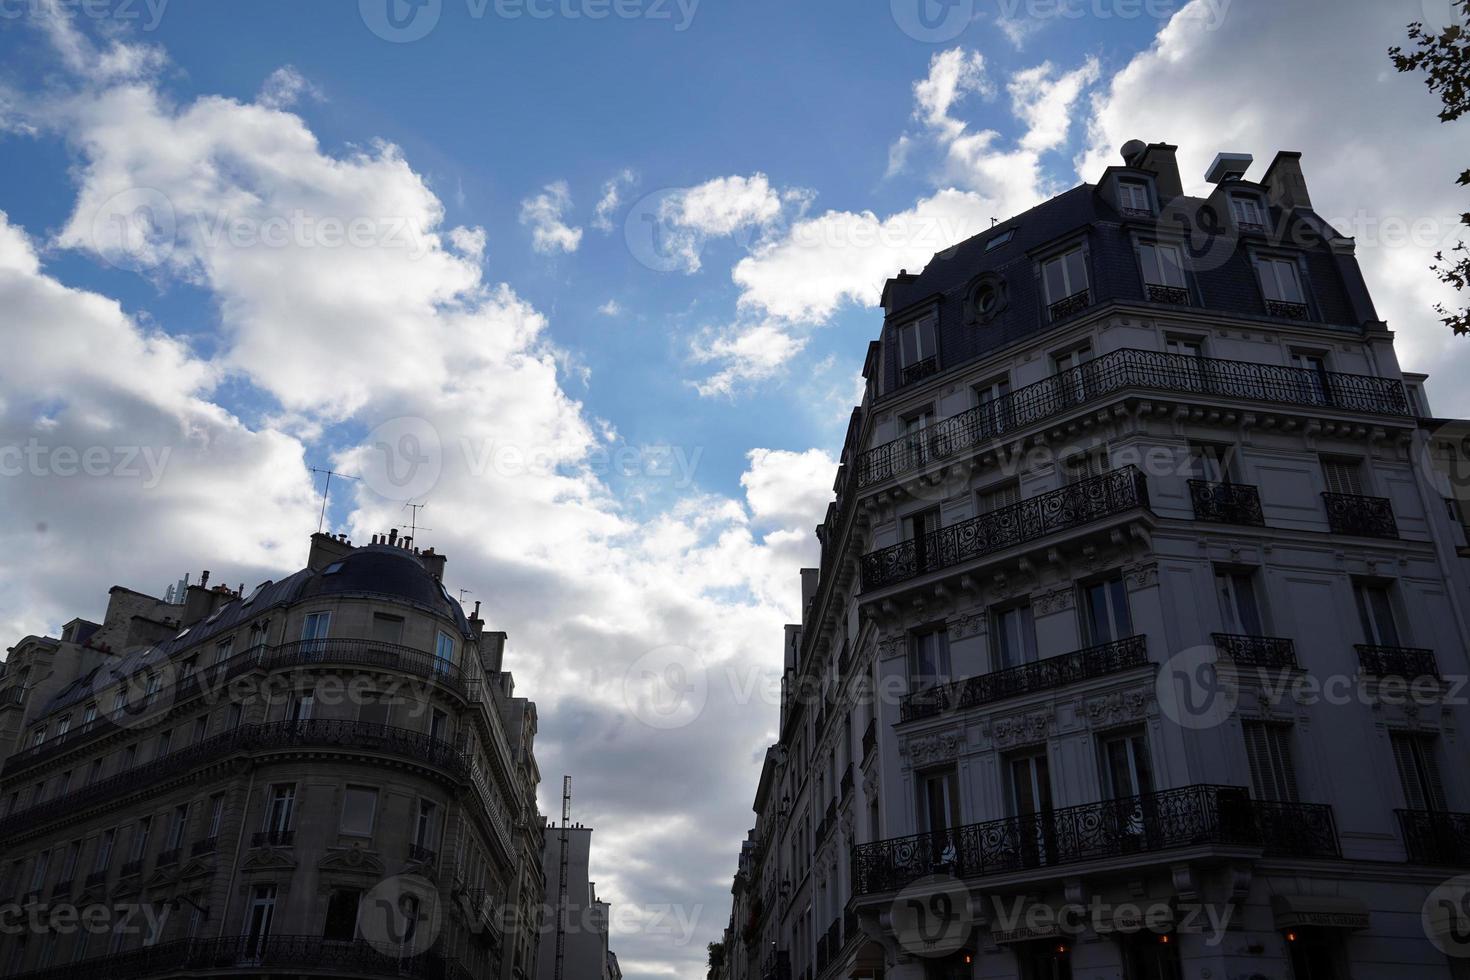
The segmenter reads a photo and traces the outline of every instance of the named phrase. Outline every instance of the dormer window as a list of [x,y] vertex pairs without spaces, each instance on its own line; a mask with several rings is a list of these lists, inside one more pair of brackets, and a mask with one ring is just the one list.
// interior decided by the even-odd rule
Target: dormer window
[[1268,313],[1273,316],[1299,320],[1306,320],[1309,313],[1296,262],[1292,259],[1283,257],[1261,256],[1255,261]]
[[1253,195],[1238,193],[1233,193],[1229,197],[1232,216],[1238,229],[1245,231],[1253,231],[1260,232],[1265,230],[1264,216],[1258,200]]
[[1078,246],[1043,262],[1041,270],[1050,320],[1057,321],[1077,312],[1091,304],[1084,250]]
[[912,383],[936,373],[938,369],[935,335],[935,319],[932,314],[903,325],[898,329],[898,348],[900,372],[900,384]]
[[1138,253],[1147,296],[1150,301],[1184,305],[1189,303],[1189,294],[1184,274],[1182,256],[1177,245],[1166,243],[1147,243],[1139,246]]
[[1013,238],[1015,229],[1007,229],[992,236],[986,243],[984,247],[984,252],[989,252],[1006,244]]
[[1149,197],[1147,185],[1141,181],[1125,180],[1119,180],[1118,189],[1120,208],[1123,214],[1133,216],[1148,216],[1154,214]]

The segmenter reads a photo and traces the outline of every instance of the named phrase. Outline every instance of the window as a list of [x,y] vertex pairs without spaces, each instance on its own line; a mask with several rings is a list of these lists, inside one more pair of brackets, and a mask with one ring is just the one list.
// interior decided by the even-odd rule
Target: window
[[196,719],[193,728],[192,741],[197,744],[206,738],[208,730],[208,715]]
[[172,729],[166,729],[161,731],[157,739],[155,758],[161,757],[167,754],[171,745],[172,733]]
[[55,733],[55,737],[60,737],[64,735],[69,731],[71,724],[71,715],[67,714],[58,720]]
[[936,343],[934,333],[935,319],[932,315],[903,325],[898,330],[898,338],[899,364],[901,368],[909,368],[935,356],[936,352]]
[[921,410],[904,417],[904,436],[908,450],[913,456],[916,463],[927,462],[929,455],[929,441],[927,437],[928,429],[934,420],[931,408],[927,406]]
[[122,754],[122,762],[120,767],[120,771],[128,770],[134,767],[137,761],[138,745],[134,744],[126,747]]
[[1003,280],[992,274],[985,274],[975,284],[969,293],[969,314],[973,322],[985,324],[994,319],[1006,306],[1006,286]]
[[1066,941],[1055,939],[1042,939],[1012,944],[1012,949],[1016,957],[1020,980],[1074,980],[1070,957],[1070,947]]
[[984,251],[988,252],[1007,244],[1013,237],[1016,229],[1008,229],[994,234],[985,244]]
[[[1062,300],[1083,294],[1089,287],[1084,253],[1082,247],[1077,247],[1042,263],[1042,276],[1047,303],[1051,307]],[[1066,313],[1052,315],[1053,320]]]
[[331,616],[330,612],[317,612],[308,614],[304,617],[301,637],[304,647],[304,652],[321,654],[325,652],[325,645],[324,641],[329,632]]
[[303,722],[311,719],[314,706],[314,688],[307,688],[293,694],[290,698],[287,708],[287,720],[294,722]]
[[1199,358],[1204,357],[1204,341],[1196,337],[1188,337],[1177,335],[1168,335],[1165,339],[1165,350],[1171,354]]
[[152,816],[145,816],[138,820],[133,838],[132,860],[141,860],[146,856],[149,839],[151,834]]
[[1297,264],[1294,260],[1280,257],[1260,257],[1255,262],[1265,298],[1269,301],[1301,305],[1305,302],[1304,293],[1301,286]]
[[438,806],[430,800],[421,800],[419,805],[415,828],[414,840],[416,845],[422,848],[431,849],[435,847],[437,838]]
[[150,671],[146,674],[145,700],[145,704],[148,705],[155,703],[162,688],[162,676],[156,672]]
[[430,738],[437,740],[445,740],[449,731],[448,715],[443,711],[436,708],[431,710],[429,733]]
[[1448,808],[1436,758],[1436,736],[1431,734],[1395,732],[1390,737],[1407,808],[1415,810],[1443,810]]
[[378,796],[376,788],[357,786],[347,786],[344,792],[339,831],[345,835],[365,837],[372,837]]
[[1321,461],[1325,486],[1329,493],[1363,496],[1362,464],[1360,460],[1348,458],[1334,458],[1324,457]]
[[1216,570],[1216,590],[1224,632],[1228,634],[1251,636],[1264,636],[1266,632],[1259,605],[1255,572],[1228,571]]
[[1052,810],[1052,799],[1049,779],[1049,766],[1046,754],[1042,752],[1023,754],[1009,757],[1007,765],[1012,816],[1025,816],[1048,812]]
[[101,775],[104,760],[100,759],[94,759],[89,768],[87,780],[88,784],[95,782]]
[[362,697],[359,707],[359,721],[363,723],[388,726],[391,715],[391,698],[382,694],[370,693],[365,693]]
[[1151,763],[1146,738],[1142,730],[1104,735],[1099,739],[1103,774],[1103,789],[1108,799],[1119,799],[1145,795],[1153,792]]
[[82,845],[81,840],[75,840],[68,845],[62,866],[60,881],[66,882],[73,881]]
[[65,770],[60,774],[57,791],[58,796],[63,795],[69,790],[73,772],[72,770]]
[[435,670],[440,673],[449,673],[454,664],[455,652],[455,642],[451,635],[443,631],[439,631],[436,638],[435,655]]
[[1233,194],[1229,197],[1231,213],[1238,227],[1247,230],[1262,230],[1264,226],[1264,221],[1259,203],[1254,197],[1242,194]]
[[950,662],[947,633],[943,628],[911,633],[909,669],[911,690],[919,690],[949,681],[950,675]]
[[279,832],[290,830],[295,794],[295,784],[280,784],[273,787],[266,816],[266,831]]
[[1092,358],[1091,347],[1085,346],[1052,355],[1053,373],[1059,377],[1062,387],[1059,394],[1077,401],[1084,401],[1089,395],[1087,372],[1083,368]]
[[225,795],[221,793],[212,795],[209,800],[209,819],[206,837],[210,839],[216,838],[220,835]]
[[85,732],[90,730],[97,716],[97,707],[95,703],[85,706],[81,729]]
[[323,935],[323,939],[335,941],[351,941],[355,939],[358,916],[362,894],[360,890],[343,888],[333,890],[329,900]]
[[1260,800],[1293,802],[1298,799],[1295,775],[1290,746],[1291,726],[1257,721],[1242,721],[1242,728],[1245,740],[1254,796]]
[[980,489],[976,494],[976,514],[988,514],[1018,504],[1021,500],[1018,480],[1009,480]]
[[246,922],[247,955],[256,956],[262,954],[264,944],[270,935],[276,900],[276,887],[273,883],[254,886]]
[[37,857],[33,866],[30,886],[29,890],[33,892],[41,890],[45,882],[49,866],[51,852],[47,850],[40,853]]
[[1082,587],[1082,610],[1084,634],[1088,642],[1095,645],[1113,642],[1133,635],[1125,584],[1121,574]]
[[[911,514],[904,518],[901,525],[904,531],[904,540],[922,542],[926,536],[939,528],[939,511],[932,508]],[[918,567],[924,567],[921,560]]]
[[232,653],[233,637],[222,640],[215,645],[214,663],[218,664],[230,659]]
[[1008,378],[998,377],[976,385],[972,389],[980,418],[981,431],[990,432],[999,431],[1009,427],[1011,420],[1011,406],[1007,400],[1011,390]]
[[999,670],[1015,667],[1024,663],[1034,662],[1037,658],[1037,650],[1032,607],[1028,603],[992,611],[992,634],[994,641],[994,669]]
[[1120,205],[1125,213],[1152,213],[1147,187],[1143,182],[1127,180],[1119,180],[1118,187]]
[[1064,484],[1072,485],[1102,475],[1110,471],[1109,451],[1105,445],[1069,456],[1060,461]]
[[181,847],[186,830],[189,811],[189,804],[178,804],[173,812],[167,839],[167,849],[172,850]]
[[1152,243],[1139,245],[1139,257],[1145,284],[1185,289],[1186,284],[1180,250],[1176,245],[1164,243]]
[[1369,646],[1399,647],[1404,645],[1397,625],[1392,594],[1387,585],[1367,582],[1354,582],[1355,600],[1365,641]]
[[401,644],[405,621],[403,617],[381,613],[374,613],[372,624],[372,639],[379,642],[396,645]]
[[1232,483],[1232,460],[1236,451],[1234,446],[1211,443],[1190,443],[1189,450],[1192,477],[1211,483]]
[[919,778],[919,811],[920,825],[923,831],[933,834],[942,834],[946,831],[961,826],[957,773],[951,770],[921,774]]
[[[1123,975],[1128,980],[1183,980],[1183,973],[1177,939],[1173,935],[1156,933],[1148,928],[1136,932],[1119,934],[1125,967]],[[1298,974],[1295,980],[1309,980]]]
[[45,741],[46,735],[46,726],[42,725],[33,730],[31,738],[31,747],[39,746]]
[[116,829],[108,829],[101,835],[93,866],[93,873],[104,872],[109,869],[116,838]]

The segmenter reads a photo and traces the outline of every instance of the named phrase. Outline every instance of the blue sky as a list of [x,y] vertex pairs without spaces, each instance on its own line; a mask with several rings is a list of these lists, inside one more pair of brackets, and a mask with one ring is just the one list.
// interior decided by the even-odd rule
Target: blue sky
[[[616,909],[614,945],[630,978],[702,976],[703,945],[720,934],[762,751],[774,737],[783,624],[797,617],[797,570],[817,558],[811,529],[823,515],[883,279],[1102,170],[1127,138],[1176,142],[1188,190],[1218,150],[1255,153],[1257,176],[1278,149],[1299,149],[1317,209],[1356,239],[1368,280],[1407,370],[1435,368],[1429,391],[1441,415],[1470,411],[1465,347],[1434,321],[1430,256],[1457,236],[1464,133],[1436,122],[1437,105],[1418,80],[1394,74],[1385,53],[1411,19],[1439,16],[1440,1],[1207,0],[885,0],[871,3],[623,0],[623,9],[669,16],[577,18],[600,0],[559,0],[548,18],[507,18],[475,0],[391,1],[418,39],[400,44],[380,37],[389,2],[199,2],[0,0],[0,423],[0,629],[15,638],[100,612],[111,584],[160,592],[187,570],[247,586],[301,567],[319,509],[314,464],[362,476],[334,491],[328,523],[360,540],[407,520],[406,502],[427,502],[420,541],[449,554],[448,588],[470,590],[491,626],[510,633],[507,664],[540,707],[544,812],[563,772],[575,778],[578,818],[597,827],[593,874]],[[653,710],[670,663],[699,681],[671,719]],[[82,475],[63,453],[91,450],[107,464]],[[654,926],[677,908],[688,929]],[[159,464],[139,473],[134,452]]]

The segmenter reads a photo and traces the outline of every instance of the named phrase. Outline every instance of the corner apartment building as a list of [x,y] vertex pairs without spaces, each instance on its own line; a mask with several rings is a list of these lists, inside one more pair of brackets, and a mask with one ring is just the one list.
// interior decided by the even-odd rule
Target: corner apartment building
[[1347,239],[1316,213],[1297,153],[1282,152],[1254,179],[1246,154],[1219,154],[1204,198],[1184,194],[1173,146],[1130,141],[1119,165],[887,282],[882,337],[867,348],[864,402],[853,411],[821,539],[821,567],[802,572],[802,623],[787,627],[779,742],[769,749],[755,795],[756,824],[742,849],[720,978],[782,980],[962,978],[1378,978],[1467,976],[1470,920],[1432,937],[1424,919],[1436,888],[1470,868],[1470,782],[1465,735],[1470,570],[1456,475],[1465,430],[1430,413],[1422,376],[1403,372]]
[[[541,928],[537,980],[617,980],[622,975],[616,956],[610,949],[611,904],[599,898],[590,873],[592,829],[577,822],[566,825],[550,824],[544,830],[545,847],[542,868],[547,885],[547,905]],[[560,894],[563,852],[566,856],[566,892],[564,905]],[[558,945],[561,953],[558,967]]]
[[[358,547],[341,536],[313,535],[306,568],[249,590],[208,584],[208,573],[170,602],[114,586],[102,622],[72,620],[58,637],[28,636],[11,647],[0,681],[0,903],[11,926],[0,940],[0,976],[46,978],[250,976],[483,978],[527,980],[535,974],[536,933],[544,889],[540,866],[543,821],[537,811],[536,711],[504,668],[505,634],[486,630],[478,609],[469,617],[443,584],[446,558],[393,532]],[[67,908],[98,917],[85,924],[52,913]]]

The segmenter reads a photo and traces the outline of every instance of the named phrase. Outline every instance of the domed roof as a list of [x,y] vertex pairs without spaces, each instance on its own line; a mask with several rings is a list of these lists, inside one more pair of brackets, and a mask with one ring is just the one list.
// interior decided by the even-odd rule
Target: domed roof
[[463,634],[470,634],[469,624],[460,603],[451,597],[441,582],[432,575],[414,553],[403,548],[389,545],[370,545],[356,549],[328,566],[305,582],[297,597],[297,601],[320,596],[339,595],[381,596],[413,603],[455,620]]

